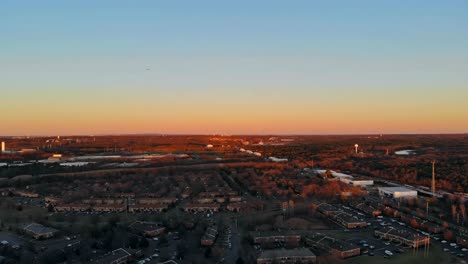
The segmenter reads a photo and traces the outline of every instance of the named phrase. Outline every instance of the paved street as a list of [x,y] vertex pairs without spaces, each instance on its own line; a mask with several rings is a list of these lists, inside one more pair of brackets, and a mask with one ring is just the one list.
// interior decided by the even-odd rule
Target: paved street
[[234,264],[237,260],[239,256],[240,244],[240,237],[237,226],[236,225],[236,219],[231,219],[230,228],[230,240],[231,246],[229,250],[227,255],[226,255],[224,263],[229,264]]

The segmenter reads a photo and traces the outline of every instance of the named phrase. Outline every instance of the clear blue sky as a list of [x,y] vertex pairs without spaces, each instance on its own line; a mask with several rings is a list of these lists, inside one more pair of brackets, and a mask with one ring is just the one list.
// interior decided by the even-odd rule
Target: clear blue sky
[[[13,111],[0,126],[0,134],[118,132],[125,126],[121,119],[143,118],[125,132],[274,133],[463,132],[468,129],[468,1],[463,1],[239,1],[84,1],[5,1],[0,1],[0,87],[2,95],[1,112]],[[25,126],[30,120],[43,121],[49,128],[37,125]],[[81,124],[76,127],[59,126],[66,120]],[[256,120],[268,120],[255,127],[247,128]],[[390,119],[392,126],[384,125],[378,117]],[[213,122],[197,122],[184,126],[189,120],[213,120]],[[356,120],[357,127],[350,127],[344,120]],[[103,120],[85,123],[89,116]],[[222,120],[223,116],[230,118],[232,125]],[[247,113],[246,108],[256,112],[257,116]],[[293,121],[310,124],[294,126]],[[399,111],[413,112],[408,117]],[[371,112],[377,116],[362,117]],[[205,109],[208,104],[217,110]],[[143,119],[155,122],[144,124]],[[323,111],[333,105],[334,110]],[[326,120],[331,121],[318,128]]]

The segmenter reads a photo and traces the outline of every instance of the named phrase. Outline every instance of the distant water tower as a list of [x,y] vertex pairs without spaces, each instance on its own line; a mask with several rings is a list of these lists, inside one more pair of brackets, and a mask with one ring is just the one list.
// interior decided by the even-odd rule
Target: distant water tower
[[357,144],[354,145],[355,149],[355,153],[357,154],[358,153],[358,149],[359,145]]
[[1,142],[1,152],[5,152],[6,148],[5,146],[5,142]]

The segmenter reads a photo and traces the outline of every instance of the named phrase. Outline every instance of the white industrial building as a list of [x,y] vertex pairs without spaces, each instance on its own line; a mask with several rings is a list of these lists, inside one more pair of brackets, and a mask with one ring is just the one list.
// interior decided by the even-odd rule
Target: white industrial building
[[339,180],[344,183],[355,186],[370,186],[374,184],[374,181],[372,180],[353,179],[345,178],[340,178]]
[[380,187],[378,188],[380,196],[394,197],[392,198],[409,197],[417,197],[417,191],[402,187]]
[[[352,179],[354,177],[352,176],[347,174],[341,173],[335,172],[337,171],[330,170],[332,177],[337,178],[339,179],[344,178]],[[316,171],[316,173],[320,174],[324,174],[328,171],[323,169],[322,169],[318,169],[314,171]]]
[[275,162],[287,162],[288,160],[289,159],[283,158],[269,157],[269,160]]

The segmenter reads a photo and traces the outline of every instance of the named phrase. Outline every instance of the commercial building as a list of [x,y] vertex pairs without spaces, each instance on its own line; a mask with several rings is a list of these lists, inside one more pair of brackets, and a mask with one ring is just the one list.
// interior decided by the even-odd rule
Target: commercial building
[[328,217],[330,217],[335,214],[341,212],[341,210],[332,205],[325,203],[323,203],[318,205],[317,210],[323,214],[324,215]]
[[317,174],[324,175],[326,178],[327,176],[327,172],[331,173],[331,176],[334,178],[340,179],[343,178],[353,179],[354,177],[350,175],[342,173],[339,173],[335,171],[331,170],[322,170],[318,169],[320,170],[315,170]]
[[349,229],[362,228],[367,227],[367,222],[361,219],[360,219],[356,216],[354,216],[343,212],[335,215],[334,215],[333,219],[345,227]]
[[35,239],[45,239],[53,237],[58,231],[58,230],[53,228],[47,227],[37,223],[32,223],[24,226],[22,229],[25,233],[31,236]]
[[347,213],[340,209],[332,205],[325,203],[321,203],[317,208],[318,211],[327,217],[342,225],[347,228],[353,229],[354,228],[363,228],[367,226],[367,222],[355,215],[350,215],[352,214]]
[[397,242],[410,247],[417,248],[421,246],[429,246],[430,242],[430,238],[428,236],[424,236],[407,231],[402,229],[398,229],[391,227],[386,227],[379,230],[375,230],[374,235],[379,238]]
[[343,259],[351,257],[360,255],[360,247],[354,245],[350,243],[343,242],[332,237],[317,233],[318,234],[309,235],[304,238],[306,245],[314,247],[323,249],[336,256]]
[[281,263],[288,264],[305,263],[309,264],[310,263],[316,263],[316,256],[313,252],[306,248],[299,248],[297,249],[285,249],[267,250],[263,251],[261,255],[257,259],[257,264],[266,264]]
[[5,152],[6,148],[5,142],[1,142],[1,152]]
[[390,198],[410,197],[417,197],[417,191],[402,187],[380,187],[378,188],[380,196],[392,197]]
[[354,179],[352,179],[343,177],[338,179],[340,180],[340,181],[347,184],[355,186],[362,186],[360,187],[370,186],[374,185],[374,181],[372,180]]

